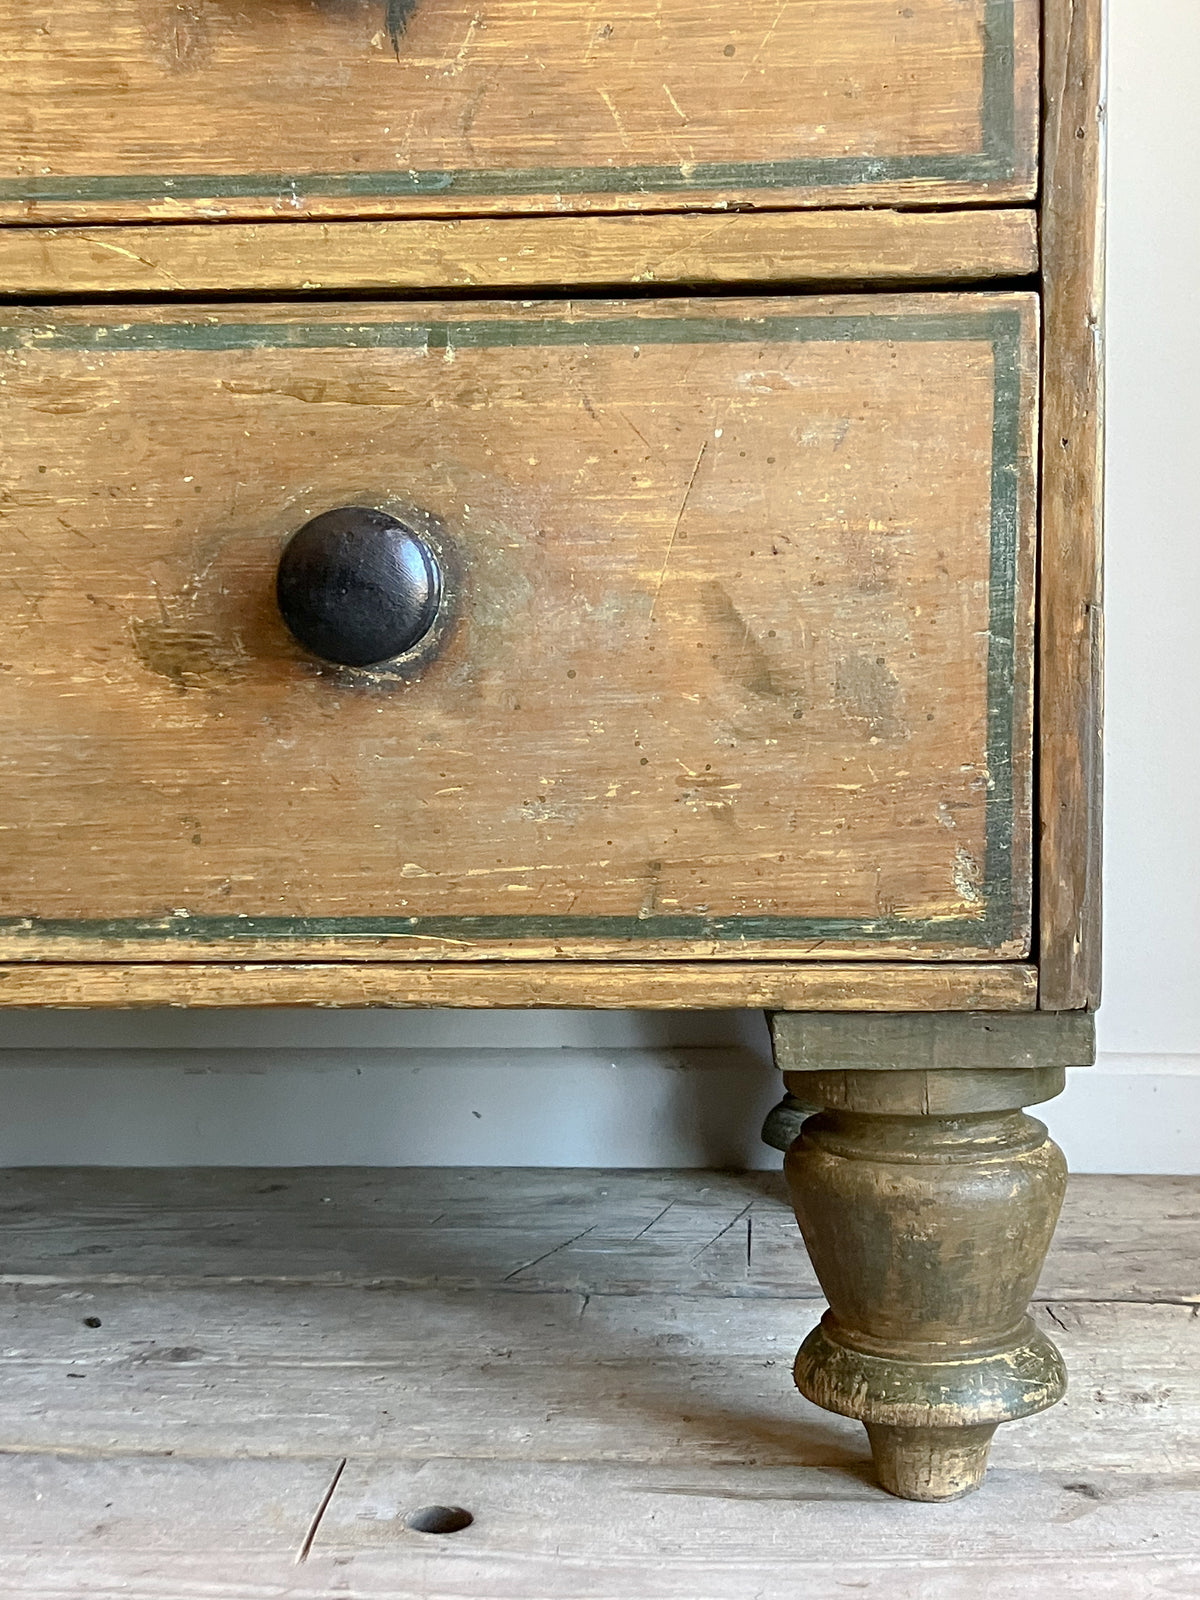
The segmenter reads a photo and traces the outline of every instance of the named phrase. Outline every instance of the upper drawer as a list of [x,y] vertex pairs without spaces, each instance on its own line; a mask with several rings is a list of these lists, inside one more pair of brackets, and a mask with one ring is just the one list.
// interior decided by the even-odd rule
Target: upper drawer
[[1038,0],[743,0],[733,12],[715,0],[626,0],[620,8],[547,4],[542,0],[337,0],[264,0],[239,8],[214,0],[85,0],[59,11],[10,0],[0,20],[5,87],[0,103],[0,219],[134,219],[141,216],[400,215],[435,212],[746,205],[946,204],[1033,196],[1037,152]]
[[[131,309],[4,313],[0,341],[0,951],[10,956],[148,954],[1021,956],[1029,929],[1036,300],[1017,294],[740,301]],[[411,660],[383,669],[323,666],[288,634],[275,607],[276,565],[294,529],[338,506],[382,507],[418,530],[443,568],[438,620]],[[408,569],[409,600],[429,582],[422,564]]]

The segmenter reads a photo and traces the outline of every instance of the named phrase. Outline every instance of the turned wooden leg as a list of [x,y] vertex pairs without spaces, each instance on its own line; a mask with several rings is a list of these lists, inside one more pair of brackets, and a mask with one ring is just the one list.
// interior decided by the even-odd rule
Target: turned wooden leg
[[789,1092],[768,1112],[761,1131],[761,1139],[766,1145],[785,1153],[798,1135],[805,1120],[820,1108],[805,1104]]
[[[784,1072],[789,1093],[825,1108],[808,1119],[787,1153],[785,1171],[796,1216],[830,1309],[802,1346],[795,1364],[796,1385],[814,1403],[864,1422],[880,1480],[891,1493],[915,1500],[949,1500],[980,1486],[997,1424],[1045,1409],[1064,1394],[1066,1378],[1060,1354],[1028,1317],[1028,1304],[1051,1239],[1065,1189],[1066,1163],[1042,1124],[1021,1109],[1061,1092],[1063,1065],[923,1070],[904,1065],[911,1057],[896,1049],[897,1068],[863,1067],[860,1055],[850,1070],[811,1070]],[[781,1047],[780,1030],[798,1018],[776,1016],[776,1045],[785,1065],[798,1051]],[[1041,1054],[1087,1054],[1076,1040]]]

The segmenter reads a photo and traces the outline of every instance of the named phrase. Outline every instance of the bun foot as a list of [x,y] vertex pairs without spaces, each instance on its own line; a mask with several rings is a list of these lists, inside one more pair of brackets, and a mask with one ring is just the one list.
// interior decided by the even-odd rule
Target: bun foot
[[869,1423],[865,1424],[880,1485],[891,1494],[909,1500],[934,1502],[957,1499],[983,1485],[991,1442],[997,1424],[955,1428],[911,1428]]

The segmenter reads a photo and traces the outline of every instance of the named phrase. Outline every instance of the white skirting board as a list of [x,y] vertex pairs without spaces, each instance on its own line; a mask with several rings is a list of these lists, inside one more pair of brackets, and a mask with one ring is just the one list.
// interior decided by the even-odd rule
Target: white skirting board
[[[644,1014],[570,1012],[164,1013],[10,1013],[0,1056],[0,1165],[312,1165],[646,1167],[771,1167],[779,1156],[759,1143],[758,1128],[781,1088],[760,1013]],[[1072,1074],[1067,1093],[1039,1110],[1078,1172],[1200,1173],[1200,1056],[1106,1055],[1094,1069]]]

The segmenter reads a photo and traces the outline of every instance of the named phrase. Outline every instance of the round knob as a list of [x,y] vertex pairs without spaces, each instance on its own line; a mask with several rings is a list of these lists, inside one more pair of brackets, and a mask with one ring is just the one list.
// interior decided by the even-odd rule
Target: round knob
[[414,529],[394,516],[378,509],[354,506],[324,512],[306,523],[290,538],[279,560],[276,589],[278,606],[285,623],[298,641],[314,654],[333,663],[359,667],[378,664],[412,650],[432,628],[442,595],[442,577],[436,554]]

